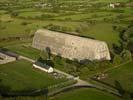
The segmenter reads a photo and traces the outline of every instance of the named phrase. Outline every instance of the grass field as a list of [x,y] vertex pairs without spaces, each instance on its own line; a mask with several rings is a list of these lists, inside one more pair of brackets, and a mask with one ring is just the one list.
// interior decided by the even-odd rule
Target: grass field
[[[54,2],[50,3],[49,1],[54,1],[52,0],[0,0],[0,47],[6,48],[19,54],[30,58],[36,60],[40,55],[40,51],[32,48],[31,45],[32,40],[31,36],[33,36],[36,30],[42,28],[46,28],[46,26],[50,25],[64,27],[71,30],[65,32],[78,33],[83,36],[89,37],[107,42],[107,43],[112,50],[112,43],[119,44],[120,36],[120,29],[128,26],[133,20],[133,8],[129,5],[133,4],[133,0],[58,0],[57,6],[54,5]],[[8,64],[0,65],[0,77],[1,83],[7,86],[11,87],[11,90],[16,90],[37,89],[42,88],[54,84],[59,83],[67,79],[56,80],[52,77],[43,72],[36,70],[32,69],[32,64],[23,60],[19,60],[21,61],[13,62]],[[114,96],[94,89],[80,89],[78,90],[74,90],[64,93],[57,95],[53,100],[105,100],[122,100]],[[133,73],[132,75],[133,70],[132,65],[133,67],[133,62],[124,65],[119,67],[108,72],[108,77],[103,81],[113,85],[115,80],[119,81],[123,88],[129,91],[133,92]],[[100,67],[95,70],[90,68],[85,67],[80,69],[80,73],[79,75],[81,79],[88,80],[90,76],[100,72],[112,66],[113,65],[105,66]],[[71,73],[71,69],[76,67],[75,65],[69,64],[65,62],[65,58],[61,62],[55,62],[55,67],[66,72]],[[117,2],[121,2],[122,6],[114,8],[109,7],[109,3],[114,3]],[[114,30],[114,26],[117,26],[118,29]],[[21,37],[21,39],[16,39],[16,37]],[[15,37],[16,41],[15,39],[10,37]],[[25,39],[26,36],[29,39]]]
[[51,97],[51,100],[117,100],[121,100],[121,99],[113,95],[106,93],[103,92],[95,89],[74,89],[76,90],[67,91],[69,92],[62,93],[54,97],[53,98],[53,99]]
[[5,84],[3,85],[9,87],[11,91],[18,91],[34,89],[39,89],[44,88],[48,86],[63,82],[64,81],[67,79],[55,79],[51,76],[44,72],[36,70],[32,68],[32,63],[28,62],[24,60],[20,60],[18,61],[2,65],[0,65],[0,76],[1,84]]
[[12,51],[17,53],[17,54],[25,56],[30,58],[36,60],[39,58],[41,51],[38,50],[31,47],[31,44],[16,44],[18,45],[11,46],[7,46],[6,48]]
[[[81,33],[87,36],[94,37],[96,39],[100,40],[105,41],[109,44],[116,43],[118,43],[119,39],[119,33],[113,30],[112,25],[113,27],[113,24],[103,23],[99,23],[95,25],[90,25],[87,30],[83,33]],[[105,27],[106,25],[106,29]]]
[[[88,25],[87,23],[77,22],[71,22],[67,21],[69,22],[57,21],[46,21],[34,20],[30,20],[26,21],[19,19],[14,19],[10,22],[4,22],[0,23],[1,25],[2,30],[0,30],[0,34],[1,36],[0,38],[5,37],[22,36],[29,36],[30,34],[34,34],[34,32],[38,29],[42,28],[47,25],[50,24],[58,25],[61,26],[70,27],[72,31],[75,31],[76,29],[80,29],[80,27],[85,27],[85,29],[83,28],[84,31],[80,33],[81,35],[94,38],[100,40],[105,41],[109,44],[111,45],[113,43],[118,43],[119,39],[119,34],[118,32],[113,30],[113,25],[115,24],[109,23],[99,23],[92,25]],[[21,24],[25,22],[29,23],[27,25],[23,25]],[[8,17],[7,14],[6,17]],[[5,20],[4,18],[3,20]],[[6,20],[8,20],[7,18]]]
[[123,65],[115,69],[111,70],[108,72],[106,73],[108,73],[108,77],[104,80],[103,81],[112,85],[114,85],[115,80],[116,81],[120,82],[120,83],[124,89],[128,91],[133,92],[133,62],[130,62],[130,63]]
[[[119,67],[115,69],[111,70],[108,72],[106,73],[108,73],[108,77],[104,80],[103,81],[112,85],[114,85],[114,83],[116,80],[119,81],[124,88],[130,91],[133,91],[133,76],[132,78],[133,74],[132,76],[133,67],[132,69],[133,63],[133,62],[131,62],[127,64]],[[36,60],[39,56],[40,55],[40,51],[32,48],[31,49],[30,44],[18,44],[16,45],[10,46],[6,46],[6,48],[17,53],[21,55],[26,56],[28,57]],[[80,71],[81,71],[80,76],[81,78],[86,80],[87,78],[88,80],[88,77],[95,74],[96,73],[101,72],[99,71],[103,72],[103,70],[110,68],[108,67],[112,67],[111,65],[110,66],[106,66],[100,67],[96,70],[92,71],[94,70],[90,70],[87,68],[81,68]],[[71,64],[67,64],[63,59],[63,65],[61,64],[55,63],[55,67],[66,72],[69,72],[72,67],[72,65]]]
[[[69,14],[67,10],[67,9],[62,12],[57,13],[40,10],[33,8],[23,8],[15,10],[20,13],[19,14],[17,17],[11,17],[11,15],[10,13],[6,13],[5,14],[6,10],[0,10],[0,38],[8,37],[21,36],[28,36],[35,33],[36,30],[44,27],[50,24],[59,25],[59,26],[71,28],[72,33],[78,29],[82,29],[83,31],[78,33],[85,36],[94,38],[100,40],[105,41],[110,45],[112,45],[112,43],[118,43],[119,39],[119,32],[113,30],[113,26],[127,26],[127,22],[126,24],[121,21],[120,23],[112,22],[115,21],[123,20],[126,21],[132,21],[132,9],[130,8],[124,8],[126,9],[121,8],[117,9],[123,11],[123,13],[119,12],[115,12],[111,10],[104,11],[100,10],[91,12],[91,11],[84,13],[86,12],[74,11],[79,13],[74,14],[72,13]],[[38,17],[42,16],[42,14],[46,15],[51,15],[53,16],[51,20],[44,17],[45,18],[39,19]],[[90,24],[89,21],[95,21],[95,24]],[[109,21],[110,19],[110,22],[106,22],[103,20],[107,18]],[[119,18],[119,16],[122,16],[122,18]],[[99,2],[97,0],[95,1]],[[101,2],[106,2],[104,1],[103,1]],[[26,25],[23,24],[26,23]],[[25,18],[20,18],[23,17]]]

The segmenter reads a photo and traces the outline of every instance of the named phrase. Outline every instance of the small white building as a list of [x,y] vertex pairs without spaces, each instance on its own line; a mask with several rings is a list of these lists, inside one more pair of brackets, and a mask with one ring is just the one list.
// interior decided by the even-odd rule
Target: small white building
[[110,8],[115,8],[115,4],[111,3],[109,5]]
[[120,6],[120,3],[110,3],[109,6],[111,8],[115,8]]
[[33,67],[39,69],[48,73],[52,73],[54,70],[52,67],[47,65],[40,62],[35,62],[33,65]]

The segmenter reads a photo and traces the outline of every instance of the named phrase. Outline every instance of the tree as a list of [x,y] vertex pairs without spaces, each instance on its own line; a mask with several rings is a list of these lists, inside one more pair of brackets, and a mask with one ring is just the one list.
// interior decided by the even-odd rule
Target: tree
[[131,93],[125,90],[122,86],[119,81],[116,80],[115,82],[115,86],[118,91],[121,95],[124,100],[132,100],[133,99]]
[[54,12],[58,12],[59,8],[59,5],[58,0],[48,0],[48,1],[52,6],[53,13]]
[[51,51],[49,47],[46,47],[46,49],[41,51],[40,56],[43,60],[50,60],[51,56]]
[[117,54],[119,54],[122,50],[121,46],[122,48],[122,46],[117,45],[119,44],[114,44],[113,42],[112,46],[113,48],[113,52]]
[[48,47],[46,47],[46,51],[48,59],[47,57],[47,59],[50,60],[51,58],[51,49]]
[[113,60],[113,64],[116,65],[120,64],[122,62],[122,58],[118,55],[115,55]]
[[118,90],[121,95],[122,95],[126,92],[125,91],[121,85],[119,81],[116,80],[114,84],[115,84],[116,89]]
[[133,39],[133,26],[128,26],[125,30],[120,33],[120,36],[123,41],[127,41],[128,43],[128,39],[129,41],[132,37]]
[[12,11],[11,14],[12,17],[15,17],[19,15],[19,13],[14,11]]
[[125,92],[122,96],[123,99],[126,100],[133,100],[133,99],[130,93],[126,91]]
[[122,57],[124,61],[131,60],[132,60],[132,56],[130,51],[128,50],[123,50],[121,53],[121,57]]
[[128,48],[131,52],[132,54],[133,52],[133,39],[131,39],[128,44]]
[[60,65],[64,65],[64,64],[63,60],[59,54],[58,55],[54,57],[54,62]]
[[47,50],[42,50],[40,54],[41,59],[46,60],[48,59],[48,55],[46,51]]

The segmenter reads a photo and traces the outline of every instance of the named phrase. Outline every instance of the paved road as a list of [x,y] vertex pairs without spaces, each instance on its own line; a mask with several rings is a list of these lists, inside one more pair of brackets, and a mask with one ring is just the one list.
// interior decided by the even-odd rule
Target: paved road
[[[64,72],[57,69],[54,69],[55,72],[65,75],[67,78],[72,78],[78,81],[77,82],[77,83],[73,85],[66,87],[63,88],[57,91],[57,93],[63,90],[64,89],[70,88],[76,86],[84,86],[93,87],[100,90],[106,91],[113,94],[120,96],[121,96],[116,89],[116,91],[111,90],[108,88],[96,85],[90,83],[86,81],[82,80],[78,78],[76,78],[73,76],[69,74]],[[23,59],[33,63],[36,61],[27,57],[21,56],[20,55],[20,59]]]
[[94,85],[90,83],[85,81],[78,78],[76,78],[73,76],[69,74],[64,72],[57,69],[54,69],[55,72],[65,75],[67,78],[72,78],[78,81],[77,82],[75,85],[75,86],[82,85],[92,86]]

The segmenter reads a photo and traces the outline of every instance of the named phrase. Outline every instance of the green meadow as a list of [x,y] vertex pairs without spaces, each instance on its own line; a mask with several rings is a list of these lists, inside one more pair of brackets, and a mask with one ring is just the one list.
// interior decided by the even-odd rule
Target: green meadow
[[133,92],[133,76],[132,78],[133,74],[133,62],[129,62],[129,63],[123,65],[118,67],[118,68],[113,69],[107,72],[108,73],[108,77],[104,80],[103,81],[114,86],[115,86],[115,81],[118,81],[122,87],[122,88],[126,90],[126,91]]
[[90,88],[92,89],[74,89],[70,91],[65,92],[55,96],[56,97],[51,98],[51,100],[122,100],[120,98],[111,94],[105,93],[101,91],[94,89]]
[[7,90],[12,91],[26,91],[39,89],[46,88],[49,86],[53,85],[66,81],[66,79],[54,79],[53,77],[42,71],[34,69],[32,66],[32,63],[29,62],[24,60],[20,60],[6,64],[2,65],[0,65],[0,85],[2,85],[8,88],[7,89]]
[[[31,47],[33,37],[35,32],[39,29],[45,28],[49,30],[52,25],[54,30],[69,33],[76,34],[82,36],[99,40],[104,41],[108,44],[110,51],[113,49],[113,44],[119,45],[121,40],[120,35],[121,31],[129,25],[133,23],[133,7],[132,9],[133,1],[131,0],[58,0],[58,2],[54,2],[54,0],[0,0],[0,48],[4,48],[12,51],[20,55],[28,57],[32,59],[37,60],[40,56],[41,51],[35,49]],[[37,89],[43,88],[66,81],[66,79],[55,79],[51,76],[44,72],[37,70],[33,69],[32,63],[28,62],[24,60],[17,60],[19,61],[8,63],[9,64],[0,65],[0,85],[3,85],[12,91],[17,91]],[[51,100],[121,100],[120,98],[111,94],[101,91],[94,89],[75,89],[70,91],[61,93],[49,98]],[[133,62],[123,65],[108,71],[107,74],[108,75],[104,80],[100,80],[111,85],[115,87],[115,81],[118,81],[122,87],[124,89],[132,93],[133,91],[133,73],[132,75],[133,70],[132,65],[133,67]],[[102,67],[93,66],[96,68],[92,68],[93,64],[90,66],[80,68],[79,74],[80,78],[85,79],[87,82],[91,76],[103,71],[113,66],[114,65],[100,66]],[[76,70],[77,66],[73,65],[74,64],[67,63],[66,59],[62,58],[63,59],[56,59],[55,66],[54,67],[66,72],[71,73],[71,70]],[[43,97],[38,97],[34,98],[30,97],[25,98],[24,96],[22,100],[42,100]],[[121,6],[114,8],[109,7],[109,3],[117,3],[121,3]],[[11,98],[4,100],[14,100],[12,96]],[[15,100],[21,100],[19,96]]]

